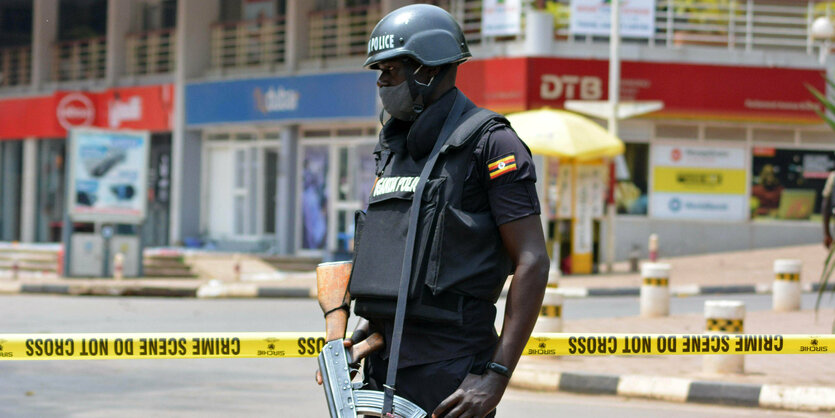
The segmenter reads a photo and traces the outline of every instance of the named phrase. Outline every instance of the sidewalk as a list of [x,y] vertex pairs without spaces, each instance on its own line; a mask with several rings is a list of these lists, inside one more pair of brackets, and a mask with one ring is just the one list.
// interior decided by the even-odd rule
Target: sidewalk
[[[576,356],[567,357],[523,357],[515,373],[512,386],[540,390],[556,390],[652,398],[683,402],[697,402],[807,410],[835,410],[835,353],[807,355],[746,355],[744,374],[707,374],[702,372],[702,355],[615,357]],[[565,321],[564,332],[571,333],[601,332],[636,333],[704,333],[705,317],[699,313],[658,318],[644,318],[632,317]],[[752,334],[831,334],[835,308],[820,309],[816,320],[814,311],[781,313],[766,311],[748,312],[745,319],[745,332]],[[694,387],[698,391],[716,392],[711,400],[694,394]]]
[[[263,263],[243,261],[240,281],[234,281],[233,262],[231,257],[220,257],[202,270],[210,270],[203,278],[127,279],[117,281],[110,279],[68,279],[39,274],[22,273],[18,281],[10,281],[10,271],[0,270],[0,293],[38,293],[190,297],[316,297],[315,272],[266,271]],[[774,280],[773,261],[782,258],[802,260],[801,281],[806,292],[815,290],[827,252],[820,244],[799,246],[659,259],[659,262],[671,264],[670,289],[674,296],[686,296],[702,294],[768,293]],[[572,275],[559,277],[559,292],[568,297],[612,296],[617,295],[638,295],[641,283],[640,273],[629,273],[627,262],[615,263],[614,272],[595,275]],[[830,286],[835,287],[834,279]]]
[[[759,286],[762,293],[769,289],[774,280],[773,263],[775,259],[796,259],[802,262],[801,282],[808,288],[817,283],[821,274],[827,252],[821,244],[808,245],[680,257],[670,258],[660,258],[658,262],[671,264],[670,287],[673,292],[682,289],[699,287],[701,291],[695,293],[691,290],[683,294],[712,293],[752,293],[750,288]],[[614,265],[615,273],[604,273],[596,275],[572,275],[560,277],[559,286],[570,296],[577,293],[570,289],[638,289],[641,284],[640,273],[628,273],[629,267],[627,263],[621,262]]]

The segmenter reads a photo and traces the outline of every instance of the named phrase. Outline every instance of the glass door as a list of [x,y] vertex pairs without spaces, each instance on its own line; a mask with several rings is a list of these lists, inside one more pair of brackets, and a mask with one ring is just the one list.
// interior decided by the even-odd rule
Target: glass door
[[330,236],[329,248],[337,254],[348,254],[353,251],[354,217],[356,211],[367,208],[369,195],[375,179],[375,163],[373,153],[374,144],[340,144],[335,147],[336,184],[337,188],[332,217],[335,221],[332,225],[332,230]]

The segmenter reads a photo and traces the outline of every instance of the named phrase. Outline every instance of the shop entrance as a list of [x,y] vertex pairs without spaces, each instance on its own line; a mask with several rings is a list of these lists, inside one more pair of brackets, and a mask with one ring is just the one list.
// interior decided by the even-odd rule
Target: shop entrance
[[299,217],[297,239],[299,253],[323,255],[325,259],[348,259],[353,249],[354,215],[356,211],[367,208],[369,194],[375,180],[375,163],[373,151],[377,139],[361,128],[318,131],[304,131],[300,151],[301,161],[298,191]]
[[1,141],[0,146],[0,241],[15,241],[20,239],[20,213],[22,158],[22,141]]

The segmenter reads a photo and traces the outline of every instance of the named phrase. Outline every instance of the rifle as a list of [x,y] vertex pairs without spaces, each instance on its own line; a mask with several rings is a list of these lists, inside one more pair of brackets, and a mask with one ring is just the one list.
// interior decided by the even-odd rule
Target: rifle
[[[355,418],[359,415],[382,416],[384,397],[383,391],[361,390],[362,382],[353,383],[350,376],[353,371],[350,364],[385,346],[383,336],[376,332],[350,349],[345,348],[343,344],[347,323],[350,298],[347,289],[351,268],[351,262],[320,263],[317,267],[317,296],[321,309],[325,314],[327,343],[317,358],[331,418]],[[413,418],[424,418],[428,414],[415,404],[399,396],[395,396],[393,402],[393,415],[387,413],[386,417]]]

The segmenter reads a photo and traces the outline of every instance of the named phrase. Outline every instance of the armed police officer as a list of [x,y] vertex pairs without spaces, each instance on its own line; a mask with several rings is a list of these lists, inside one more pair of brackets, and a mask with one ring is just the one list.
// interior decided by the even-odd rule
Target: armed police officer
[[[354,262],[349,289],[356,314],[363,318],[351,339],[354,344],[373,331],[382,332],[387,346],[365,359],[365,386],[409,399],[434,416],[461,417],[493,416],[537,318],[547,280],[548,264],[535,185],[535,171],[530,152],[502,116],[474,105],[455,87],[457,67],[471,56],[460,26],[444,9],[422,3],[397,9],[381,19],[371,34],[365,67],[381,71],[377,83],[384,110],[388,113],[375,151],[377,180],[371,192],[368,209],[357,213]],[[500,338],[495,331],[496,303],[509,274],[512,278]]]

